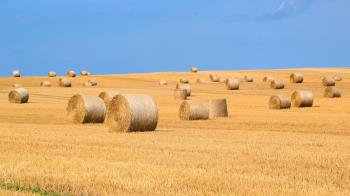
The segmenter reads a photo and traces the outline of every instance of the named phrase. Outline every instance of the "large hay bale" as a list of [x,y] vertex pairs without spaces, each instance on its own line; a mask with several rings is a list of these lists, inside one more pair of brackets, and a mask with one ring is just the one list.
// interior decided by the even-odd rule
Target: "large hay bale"
[[338,75],[334,76],[333,75],[333,79],[336,81],[342,81],[342,77]]
[[227,83],[228,79],[226,78],[220,78],[219,81],[221,83]]
[[335,86],[335,80],[332,78],[323,77],[322,81],[322,85],[325,86]]
[[290,82],[293,83],[302,83],[304,79],[303,74],[301,73],[292,73],[290,76]]
[[51,87],[52,86],[50,81],[43,81],[39,84],[43,87]]
[[220,79],[217,74],[210,74],[209,76],[212,82],[219,82]]
[[273,77],[269,76],[265,76],[264,78],[263,76],[263,82],[270,82],[274,80]]
[[279,95],[275,96],[271,96],[269,100],[269,108],[272,109],[286,109],[291,107],[291,98],[287,96],[282,95]]
[[49,73],[48,71],[48,76],[51,77],[56,77],[56,72],[54,71],[50,71]]
[[274,80],[270,82],[270,87],[273,89],[283,89],[284,87],[284,81],[282,80]]
[[179,116],[181,120],[205,120],[209,119],[209,102],[207,101],[183,101],[179,109]]
[[175,89],[174,92],[174,99],[179,100],[186,100],[187,98],[187,91],[183,89]]
[[226,83],[226,86],[228,90],[239,90],[239,83],[240,83],[239,79],[234,78],[232,79],[228,79]]
[[199,70],[195,67],[191,67],[191,72],[193,73],[197,73],[198,71]]
[[62,87],[72,87],[72,84],[70,80],[66,78],[60,78],[59,81],[59,86]]
[[106,107],[102,99],[98,97],[86,95],[78,94],[77,94],[70,98],[67,108],[68,117],[75,123],[103,123],[105,119],[106,111]]
[[160,87],[161,86],[167,85],[167,81],[165,80],[161,80],[159,83]]
[[112,131],[123,132],[149,131],[153,131],[156,129],[158,122],[158,110],[153,98],[147,95],[125,94],[121,94],[116,96],[112,100],[111,105],[108,112],[108,122]]
[[11,86],[14,88],[21,88],[22,86],[23,85],[19,84],[16,83]]
[[198,79],[195,81],[199,84],[208,84],[209,83],[208,80],[204,79]]
[[245,76],[244,79],[245,82],[253,82],[254,80],[254,78],[253,77]]
[[178,83],[176,87],[176,89],[185,90],[186,90],[187,96],[191,96],[191,88],[189,84],[185,83]]
[[12,76],[15,77],[21,77],[20,71],[19,70],[15,70],[13,71],[12,72]]
[[180,78],[179,82],[180,80],[180,83],[188,84],[189,82],[190,81],[186,78]]
[[8,94],[9,102],[12,103],[16,103],[18,104],[27,103],[29,99],[29,95],[28,91],[24,88],[17,88],[13,90]]
[[228,114],[227,103],[226,99],[215,99],[213,100],[209,100],[209,118],[211,119],[217,117],[228,117]]
[[313,103],[313,99],[314,99],[313,93],[309,91],[299,90],[298,91],[294,91],[291,97],[293,107],[312,107]]
[[326,87],[324,91],[324,97],[327,98],[339,98],[343,95],[341,95],[341,91],[337,89],[334,87]]
[[90,74],[88,71],[84,70],[80,72],[80,76],[89,76]]
[[119,93],[112,91],[104,91],[100,93],[98,97],[100,97],[104,102],[107,110],[106,110],[107,112],[109,108],[112,100],[115,96],[119,94]]
[[76,75],[75,71],[71,71],[73,70],[69,71],[68,70],[67,75],[69,77],[76,77]]

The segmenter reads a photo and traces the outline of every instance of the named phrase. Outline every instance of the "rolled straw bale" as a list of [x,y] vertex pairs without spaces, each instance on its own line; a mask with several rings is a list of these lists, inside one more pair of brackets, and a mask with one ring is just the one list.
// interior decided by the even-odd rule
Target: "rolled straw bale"
[[212,82],[219,82],[219,78],[217,74],[211,74],[209,75]]
[[51,87],[52,86],[50,81],[43,81],[39,84],[43,87]]
[[51,77],[56,77],[56,72],[52,71],[50,71],[49,73],[48,71],[48,76]]
[[106,111],[106,107],[103,101],[100,97],[91,96],[87,95],[77,94],[73,96],[70,99],[68,103],[67,110],[68,118],[69,118],[75,123],[103,123],[105,119]]
[[186,100],[187,98],[187,91],[184,89],[175,89],[174,92],[174,99],[181,100]]
[[92,83],[88,82],[84,82],[83,85],[85,87],[92,87],[93,86]]
[[117,95],[118,95],[118,93],[113,91],[104,91],[100,93],[98,97],[100,97],[103,101],[105,104],[107,113],[108,115],[108,110],[109,110],[112,99]]
[[270,87],[273,89],[283,89],[284,87],[284,81],[282,80],[274,80],[270,82]]
[[340,98],[342,96],[340,90],[339,90],[334,87],[326,87],[324,91],[324,97],[327,98]]
[[290,82],[293,83],[302,83],[304,79],[303,76],[303,74],[301,73],[292,73],[290,76]]
[[68,71],[67,74],[68,77],[76,77],[76,73],[75,72],[71,70],[72,71]]
[[195,67],[191,67],[191,72],[193,73],[197,73],[198,71],[199,70]]
[[299,91],[294,91],[291,97],[293,107],[312,107],[313,103],[313,101],[314,97],[312,92],[303,90],[297,90]]
[[176,89],[186,90],[187,96],[191,96],[191,89],[189,84],[183,83],[178,83],[176,87]]
[[203,79],[197,79],[197,83],[202,84],[208,84],[209,82],[207,80]]
[[92,86],[97,86],[97,82],[94,80],[88,80],[89,84],[90,82]]
[[245,82],[253,82],[254,81],[253,77],[245,76],[244,79]]
[[209,118],[211,119],[217,117],[226,117],[228,116],[227,103],[226,99],[215,99],[213,100],[209,100]]
[[83,70],[83,71],[80,72],[80,76],[89,76],[90,75],[88,71]]
[[221,83],[226,83],[228,79],[226,78],[220,78],[219,81]]
[[269,76],[265,76],[264,78],[263,76],[263,82],[270,82],[274,80],[273,77]]
[[165,80],[161,80],[159,83],[159,85],[163,86],[166,85],[167,85],[167,81]]
[[19,84],[16,83],[11,86],[14,88],[21,88],[22,86],[23,85]]
[[153,98],[147,95],[125,94],[119,94],[113,98],[109,109],[108,116],[108,121],[110,125],[110,129],[113,131],[122,132],[149,131],[153,131],[156,129],[158,122],[158,110]]
[[282,95],[279,95],[275,96],[271,96],[269,100],[269,108],[272,109],[286,109],[291,107],[291,98],[287,96]]
[[332,78],[323,77],[322,81],[322,85],[325,86],[335,86],[335,80]]
[[59,81],[59,86],[62,87],[71,87],[72,85],[71,81],[69,79],[65,78],[60,78]]
[[233,78],[235,79],[228,79],[226,83],[226,86],[228,90],[239,90],[239,83],[240,83],[239,79]]
[[181,78],[180,81],[180,83],[189,83],[189,80],[186,78]]
[[24,88],[17,88],[13,90],[8,94],[9,102],[11,103],[15,103],[19,104],[23,103],[27,103],[29,99],[29,95],[28,91]]
[[205,120],[209,119],[209,102],[207,101],[199,101],[195,100],[197,101],[183,101],[179,109],[179,116],[181,120]]
[[342,81],[342,77],[338,75],[337,75],[332,78],[336,81]]
[[13,71],[12,72],[12,76],[15,77],[21,77],[20,71],[19,70],[15,70]]

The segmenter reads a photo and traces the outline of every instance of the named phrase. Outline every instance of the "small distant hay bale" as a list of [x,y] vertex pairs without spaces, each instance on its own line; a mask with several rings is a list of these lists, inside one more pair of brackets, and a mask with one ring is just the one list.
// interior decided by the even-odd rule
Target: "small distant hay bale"
[[335,80],[332,78],[323,77],[322,81],[322,85],[325,86],[335,86]]
[[197,73],[198,71],[197,67],[191,67],[191,72],[193,73]]
[[176,89],[185,90],[186,90],[187,96],[191,96],[191,88],[189,84],[185,83],[178,83],[176,87]]
[[283,89],[284,87],[284,81],[282,80],[272,80],[270,83],[270,87],[273,89]]
[[342,96],[341,91],[337,89],[334,87],[326,87],[324,91],[324,97],[327,98],[340,98]]
[[12,76],[15,77],[21,77],[20,71],[19,70],[15,70],[13,71],[12,72]]
[[312,92],[303,90],[297,90],[299,91],[294,91],[291,97],[292,102],[292,106],[295,107],[312,107],[313,103],[313,101],[314,97]]
[[292,73],[290,76],[290,82],[293,83],[303,83],[304,78],[302,73]]
[[90,74],[91,73],[85,70],[84,70],[80,72],[80,76],[89,76]]
[[287,96],[282,95],[279,95],[275,96],[271,96],[269,100],[269,108],[272,109],[287,109],[291,107],[291,98]]
[[167,85],[167,81],[165,80],[161,80],[159,83],[160,86],[163,86]]
[[207,80],[203,79],[198,79],[195,81],[199,84],[208,84],[209,82]]
[[235,78],[231,79],[228,79],[226,83],[227,90],[239,90],[239,86],[240,82],[239,79]]
[[264,78],[263,76],[263,82],[270,82],[274,80],[273,77],[269,76],[265,76]]
[[85,87],[92,87],[93,86],[92,83],[88,82],[84,82],[83,85]]
[[48,71],[48,76],[51,77],[56,77],[56,72],[54,71],[50,71],[49,73]]
[[72,84],[70,80],[66,78],[60,78],[59,81],[59,86],[62,87],[72,87]]
[[180,81],[180,83],[189,83],[189,80],[186,78],[182,78],[178,81]]
[[174,99],[179,100],[186,100],[187,98],[187,91],[184,89],[175,89],[174,92]]
[[226,78],[220,78],[219,81],[221,83],[225,83],[229,80]]
[[245,76],[244,79],[245,82],[253,82],[254,80],[254,78],[253,77]]
[[106,107],[102,99],[98,97],[86,95],[78,94],[77,94],[70,98],[70,99],[68,103],[67,110],[68,118],[69,118],[75,123],[103,123],[105,119],[106,111]]
[[43,87],[51,87],[52,86],[50,81],[43,81],[39,84]]
[[153,131],[156,129],[158,122],[158,111],[157,106],[152,97],[146,95],[138,94],[119,94],[113,98],[108,112],[108,122],[111,130],[118,132],[126,132],[149,131]]
[[16,83],[11,86],[14,88],[21,88],[22,86],[23,85],[19,84]]
[[207,101],[183,101],[180,106],[179,111],[179,116],[181,120],[208,120],[209,118],[209,102]]
[[228,117],[227,103],[226,99],[215,99],[213,100],[209,100],[209,117],[210,119],[218,117]]
[[219,82],[220,79],[217,74],[210,74],[209,76],[212,82]]
[[71,71],[73,70],[69,71],[68,70],[67,75],[69,77],[76,77],[76,75],[75,71]]
[[338,75],[334,76],[333,75],[333,79],[336,81],[342,81],[342,77]]
[[90,80],[92,79],[88,80],[89,84],[90,82],[92,86],[97,86],[97,82],[94,80]]
[[17,88],[13,90],[8,94],[9,101],[10,103],[14,103],[18,104],[27,103],[29,99],[29,95],[28,91],[24,88]]

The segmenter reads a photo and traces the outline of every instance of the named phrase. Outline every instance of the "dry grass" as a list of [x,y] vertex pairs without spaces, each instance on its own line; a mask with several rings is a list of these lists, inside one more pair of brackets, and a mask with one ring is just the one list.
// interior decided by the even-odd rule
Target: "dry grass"
[[[181,121],[178,116],[180,102],[173,99],[174,89],[180,77],[186,76],[191,81],[208,77],[209,72],[187,73],[133,74],[125,75],[96,76],[100,86],[94,88],[83,88],[82,84],[87,79],[78,77],[72,80],[73,88],[59,88],[56,78],[50,81],[54,84],[52,88],[41,88],[39,83],[48,77],[20,78],[0,78],[0,124],[0,147],[2,151],[0,155],[0,182],[4,182],[36,187],[44,191],[70,193],[77,195],[136,195],[226,195],[231,194],[246,195],[348,195],[350,190],[350,69],[305,69],[301,70],[283,70],[216,72],[223,77],[241,77],[248,75],[258,79],[267,75],[288,81],[290,72],[303,72],[305,81],[301,84],[286,83],[285,88],[278,91],[279,94],[290,96],[294,90],[308,90],[314,93],[314,107],[304,108],[292,108],[288,110],[270,110],[267,104],[269,98],[277,92],[260,80],[253,83],[240,83],[240,91],[227,91],[223,83],[191,84],[193,95],[191,100],[202,100],[226,98],[230,117],[203,121]],[[121,93],[150,94],[156,101],[159,113],[158,129],[154,132],[132,133],[113,133],[105,124],[72,124],[65,116],[65,108],[70,97],[78,92],[96,96],[104,90],[114,90]],[[336,84],[343,94],[342,99],[328,99],[323,97],[324,89],[320,83],[323,76],[330,76],[340,74],[344,79]],[[7,94],[12,88],[13,83],[22,83],[31,93],[30,104],[8,104]],[[159,87],[158,83],[164,77],[168,82],[167,86]]]

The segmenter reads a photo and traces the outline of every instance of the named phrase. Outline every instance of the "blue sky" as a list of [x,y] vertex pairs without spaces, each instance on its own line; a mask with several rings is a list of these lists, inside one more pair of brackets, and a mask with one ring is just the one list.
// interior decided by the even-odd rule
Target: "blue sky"
[[48,71],[54,70],[61,74],[70,69],[78,71],[85,69],[98,74],[165,71],[187,71],[190,65],[196,65],[201,69],[212,70],[289,68],[290,67],[346,67],[350,65],[350,0],[198,0],[168,0],[62,0],[58,1],[42,0],[0,0],[0,75],[8,75],[12,69],[20,69],[24,75],[46,75]]

